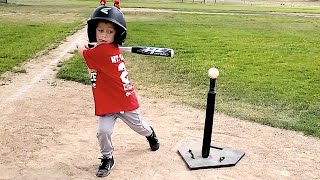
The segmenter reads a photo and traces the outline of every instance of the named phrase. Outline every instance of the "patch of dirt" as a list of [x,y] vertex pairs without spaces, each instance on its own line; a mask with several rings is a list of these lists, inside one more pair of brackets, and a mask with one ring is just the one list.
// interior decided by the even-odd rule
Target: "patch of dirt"
[[[20,74],[8,74],[0,87],[0,179],[97,179],[95,175],[99,162],[100,154],[96,137],[97,119],[94,115],[94,110],[91,87],[77,83],[60,80],[55,78],[58,63],[67,59],[72,56],[72,52],[75,48],[75,41],[85,36],[85,28],[70,37],[66,41],[47,55],[32,60],[24,65],[28,73]],[[189,170],[184,161],[177,152],[178,148],[191,140],[202,142],[205,112],[200,110],[174,103],[174,99],[159,99],[147,97],[143,90],[138,90],[142,116],[155,128],[161,144],[160,149],[155,152],[150,152],[146,139],[130,130],[122,121],[118,121],[114,130],[113,139],[115,147],[115,166],[108,178],[121,180],[126,179],[229,179],[320,179],[320,140],[313,137],[304,136],[302,133],[273,128],[216,113],[215,115],[212,139],[212,145],[240,150],[246,153],[236,166],[214,169]]]

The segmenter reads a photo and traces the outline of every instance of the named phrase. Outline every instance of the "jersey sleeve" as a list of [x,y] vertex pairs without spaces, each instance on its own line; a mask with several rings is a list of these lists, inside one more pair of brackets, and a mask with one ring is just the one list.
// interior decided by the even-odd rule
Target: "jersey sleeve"
[[83,51],[83,56],[88,67],[88,68],[93,69],[97,69],[99,67],[98,64],[99,63],[98,60],[99,55],[97,55],[97,51],[96,48],[91,48],[93,49],[88,49]]
[[93,69],[99,70],[101,68],[106,65],[106,60],[110,58],[114,52],[115,46],[110,44],[101,44],[103,45],[99,45],[94,48],[85,50],[83,52],[83,56],[85,60],[88,67],[88,68]]

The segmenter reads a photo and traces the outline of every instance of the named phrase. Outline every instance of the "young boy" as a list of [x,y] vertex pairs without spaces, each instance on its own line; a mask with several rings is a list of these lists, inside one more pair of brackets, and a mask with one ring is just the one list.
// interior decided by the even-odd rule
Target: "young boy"
[[121,119],[134,131],[146,137],[149,143],[151,150],[155,151],[159,149],[159,143],[153,128],[140,118],[139,105],[134,88],[128,78],[128,73],[125,66],[124,58],[120,52],[118,45],[122,45],[126,37],[126,24],[124,16],[120,10],[115,7],[103,6],[99,6],[93,13],[91,17],[88,21],[88,27],[87,32],[90,43],[98,44],[92,48],[88,48],[88,41],[80,41],[78,44],[78,52],[85,60],[88,67],[91,71],[91,76],[92,88],[95,105],[95,113],[99,118],[99,123],[97,136],[102,156],[101,163],[95,176],[102,177],[107,176],[114,165],[113,150],[114,150],[111,139],[113,128],[117,118]]

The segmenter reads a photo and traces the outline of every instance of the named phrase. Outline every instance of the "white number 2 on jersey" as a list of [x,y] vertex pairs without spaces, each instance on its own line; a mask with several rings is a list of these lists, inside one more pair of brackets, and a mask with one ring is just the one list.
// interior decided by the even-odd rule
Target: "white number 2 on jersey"
[[125,66],[124,62],[121,62],[118,66],[118,71],[122,72],[121,73],[120,78],[124,85],[125,85],[129,84],[128,73]]

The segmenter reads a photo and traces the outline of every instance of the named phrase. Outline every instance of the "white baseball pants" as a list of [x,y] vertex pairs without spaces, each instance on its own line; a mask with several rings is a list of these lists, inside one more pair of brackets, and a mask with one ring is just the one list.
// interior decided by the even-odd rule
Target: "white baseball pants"
[[108,114],[104,116],[99,116],[99,123],[97,135],[101,153],[102,155],[108,157],[112,157],[112,155],[114,148],[112,144],[112,139],[111,137],[116,120],[118,118],[122,119],[131,129],[143,136],[149,136],[153,133],[150,127],[146,122],[141,119],[140,113],[138,109],[135,110],[113,114]]

